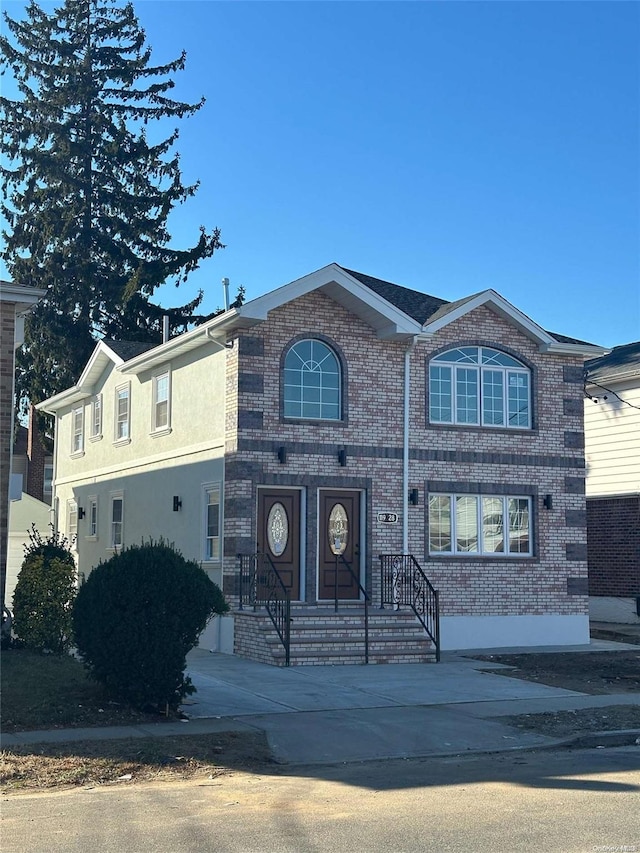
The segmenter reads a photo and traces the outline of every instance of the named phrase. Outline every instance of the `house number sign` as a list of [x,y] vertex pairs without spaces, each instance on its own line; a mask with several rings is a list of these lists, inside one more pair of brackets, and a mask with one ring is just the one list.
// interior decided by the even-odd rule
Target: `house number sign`
[[398,514],[394,512],[379,512],[377,515],[377,522],[384,524],[394,524],[398,523]]

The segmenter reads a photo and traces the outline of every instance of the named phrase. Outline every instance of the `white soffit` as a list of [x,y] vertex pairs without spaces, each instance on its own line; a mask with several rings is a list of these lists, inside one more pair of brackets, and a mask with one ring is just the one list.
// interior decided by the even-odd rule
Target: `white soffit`
[[338,264],[333,263],[264,295],[242,306],[237,310],[240,317],[257,321],[265,320],[269,312],[314,290],[319,290],[350,312],[357,316],[374,329],[379,337],[390,338],[405,338],[419,333],[421,329],[420,324],[346,272]]
[[38,404],[35,409],[50,413],[54,413],[63,408],[80,401],[91,394],[95,385],[102,375],[109,364],[112,363],[117,367],[123,364],[123,360],[103,341],[99,341],[95,348],[77,383],[70,388]]

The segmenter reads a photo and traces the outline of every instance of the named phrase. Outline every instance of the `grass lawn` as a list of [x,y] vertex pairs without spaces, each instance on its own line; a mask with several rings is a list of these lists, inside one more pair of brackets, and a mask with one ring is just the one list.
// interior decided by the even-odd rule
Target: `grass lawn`
[[[162,736],[153,738],[134,738],[20,746],[0,753],[0,781],[3,793],[54,788],[188,779],[197,776],[217,776],[232,768],[252,769],[268,766],[272,759],[263,733],[222,732],[209,735]],[[83,665],[71,656],[43,655],[25,650],[10,649],[1,652],[2,732],[17,732],[25,730],[164,722],[165,717],[157,714],[146,714],[107,700],[99,685],[87,678]]]
[[2,705],[1,710],[1,727],[4,732],[12,732],[41,729],[131,724],[146,722],[158,722],[165,718],[156,714],[143,713],[126,706],[111,702],[105,697],[101,687],[86,676],[83,665],[71,656],[44,655],[23,649],[10,649],[1,651],[0,665]]

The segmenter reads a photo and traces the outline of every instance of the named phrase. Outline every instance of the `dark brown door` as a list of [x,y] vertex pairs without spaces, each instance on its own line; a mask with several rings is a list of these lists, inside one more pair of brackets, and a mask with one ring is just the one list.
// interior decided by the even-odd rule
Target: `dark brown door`
[[259,553],[266,554],[270,557],[290,595],[292,600],[300,600],[300,490],[270,489],[258,489],[258,524],[257,549]]
[[[321,490],[319,498],[319,528],[318,532],[319,550],[319,573],[318,596],[319,600],[334,599],[336,588],[336,570],[337,572],[337,595],[339,599],[359,599],[358,581],[360,573],[360,492]],[[355,578],[347,568],[344,561],[352,568]]]

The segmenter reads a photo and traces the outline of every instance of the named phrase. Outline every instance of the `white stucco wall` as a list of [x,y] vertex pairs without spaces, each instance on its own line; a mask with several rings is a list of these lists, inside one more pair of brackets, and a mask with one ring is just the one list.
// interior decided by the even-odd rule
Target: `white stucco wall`
[[441,617],[440,623],[441,639],[441,649],[452,650],[541,646],[585,645],[590,643],[589,620],[588,615],[544,615],[542,616],[478,616]]
[[[87,574],[97,563],[111,556],[111,499],[114,493],[121,494],[124,502],[124,545],[139,544],[144,540],[165,538],[188,558],[201,562],[204,557],[204,521],[203,484],[222,483],[224,474],[225,354],[210,343],[176,358],[168,364],[138,375],[123,375],[111,362],[83,401],[62,409],[58,415],[56,450],[55,490],[59,529],[68,535],[67,504],[72,499],[88,514],[78,521],[77,551],[79,572]],[[153,377],[168,367],[171,371],[171,408],[170,429],[155,435],[152,430]],[[130,441],[115,443],[115,390],[124,383],[130,383]],[[79,405],[84,405],[84,453],[72,455],[72,412]],[[96,394],[102,394],[103,412],[102,434],[97,440],[90,437],[91,403]],[[88,510],[90,497],[98,500],[98,527],[96,536],[90,535]],[[220,562],[204,564],[213,581],[221,585]],[[173,512],[173,496],[179,497],[182,505],[179,511]]]
[[7,582],[5,598],[7,605],[11,608],[16,581],[24,558],[24,546],[30,542],[28,533],[33,523],[43,536],[49,535],[50,530],[49,525],[51,517],[49,506],[25,493],[23,493],[20,500],[11,500],[9,506],[9,526],[7,564]]

